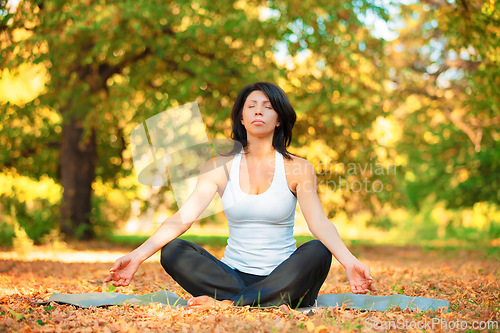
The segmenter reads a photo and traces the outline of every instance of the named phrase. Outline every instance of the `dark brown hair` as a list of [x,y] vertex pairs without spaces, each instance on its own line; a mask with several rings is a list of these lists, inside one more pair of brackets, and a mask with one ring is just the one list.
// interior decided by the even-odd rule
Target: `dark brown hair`
[[[278,86],[274,84],[266,82],[257,82],[243,88],[238,95],[233,106],[231,114],[232,124],[232,130],[231,139],[238,141],[244,148],[248,145],[246,129],[241,122],[243,108],[246,100],[253,91],[261,91],[266,94],[274,110],[277,112],[280,125],[275,128],[272,143],[273,147],[283,155],[286,159],[291,159],[291,154],[285,149],[290,145],[292,138],[292,130],[296,121],[297,116],[295,111],[291,105],[284,91]],[[230,154],[238,152],[242,147],[236,144]]]

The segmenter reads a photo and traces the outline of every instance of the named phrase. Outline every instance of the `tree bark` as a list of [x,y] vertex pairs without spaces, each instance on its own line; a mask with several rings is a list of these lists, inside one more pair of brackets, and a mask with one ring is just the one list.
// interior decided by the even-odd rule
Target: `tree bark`
[[61,182],[64,189],[60,215],[60,228],[66,239],[78,239],[87,240],[95,237],[90,218],[91,213],[92,183],[95,178],[95,173],[97,162],[96,134],[94,129],[90,135],[82,141],[84,132],[82,126],[82,122],[71,117],[68,122],[64,122],[62,129],[62,142],[60,154],[61,176]]

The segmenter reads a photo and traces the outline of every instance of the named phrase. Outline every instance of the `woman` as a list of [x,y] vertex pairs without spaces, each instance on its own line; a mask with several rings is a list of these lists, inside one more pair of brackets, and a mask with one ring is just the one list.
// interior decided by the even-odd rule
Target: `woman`
[[[375,289],[368,268],[352,255],[342,241],[335,227],[325,215],[316,191],[316,174],[312,165],[306,160],[293,156],[285,148],[290,145],[296,115],[285,94],[278,86],[265,82],[258,82],[244,88],[239,94],[232,109],[233,139],[241,143],[243,149],[234,153],[226,163],[230,172],[228,178],[223,168],[212,167],[220,164],[222,157],[217,157],[207,162],[200,173],[195,189],[176,214],[168,218],[151,237],[135,250],[117,260],[104,281],[113,281],[113,286],[127,286],[142,262],[161,249],[161,263],[166,272],[194,297],[188,301],[188,306],[194,308],[217,306],[245,305],[262,306],[287,304],[293,307],[312,306],[330,269],[332,253],[344,267],[353,293],[365,293]],[[200,246],[176,237],[184,233],[209,205],[216,193],[220,195],[229,226],[229,238],[224,257],[219,261]],[[293,233],[294,214],[297,200],[312,234],[318,239],[306,243],[296,249]]]

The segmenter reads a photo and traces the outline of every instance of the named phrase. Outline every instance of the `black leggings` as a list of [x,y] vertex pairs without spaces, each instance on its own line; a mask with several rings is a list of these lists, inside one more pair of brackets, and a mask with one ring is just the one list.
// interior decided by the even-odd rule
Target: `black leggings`
[[268,276],[261,276],[246,273],[233,269],[213,256],[199,245],[176,238],[168,243],[162,248],[160,261],[163,268],[178,284],[195,297],[203,295],[207,295],[218,300],[232,300],[235,305],[242,306],[246,305],[257,306],[274,306],[282,304],[289,304],[292,308],[310,306],[314,304],[321,286],[327,277],[331,264],[332,256],[329,250],[318,240],[312,240],[297,248],[291,256],[280,264]]

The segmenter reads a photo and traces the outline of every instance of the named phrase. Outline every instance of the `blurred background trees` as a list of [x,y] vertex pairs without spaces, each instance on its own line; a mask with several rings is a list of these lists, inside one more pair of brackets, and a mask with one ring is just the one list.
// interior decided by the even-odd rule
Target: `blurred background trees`
[[[373,237],[375,231],[387,237],[461,238],[494,240],[499,237],[500,212],[499,167],[499,112],[500,10],[497,1],[410,1],[402,3],[357,0],[331,4],[291,1],[241,1],[218,3],[203,1],[158,2],[48,1],[22,1],[17,5],[0,2],[1,77],[0,82],[0,196],[1,200],[0,241],[7,245],[21,228],[36,243],[42,243],[59,229],[67,238],[103,238],[113,230],[120,233],[131,216],[150,209],[172,213],[177,207],[170,187],[154,190],[138,183],[132,167],[129,134],[137,124],[169,108],[197,100],[210,138],[230,138],[230,110],[240,88],[257,81],[270,81],[282,86],[299,116],[290,151],[312,162],[318,174],[319,191],[327,216],[346,229],[358,230],[358,237]],[[223,214],[201,222],[216,224],[224,223]],[[392,33],[383,34],[380,26],[392,28]]]

